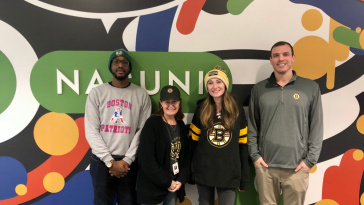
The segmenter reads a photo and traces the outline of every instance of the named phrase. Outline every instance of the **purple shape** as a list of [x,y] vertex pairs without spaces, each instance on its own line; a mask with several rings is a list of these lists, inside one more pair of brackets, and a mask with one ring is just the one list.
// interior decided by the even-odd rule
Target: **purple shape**
[[177,7],[173,7],[173,8],[152,14],[141,16],[139,19],[136,42],[136,51],[169,51],[169,42],[172,24],[176,11]]
[[4,200],[7,199],[12,198],[18,195],[15,191],[16,186],[20,184],[26,185],[27,183],[27,174],[26,170],[22,164],[20,162],[13,158],[9,157],[0,157],[0,200]]
[[364,50],[351,47],[350,46],[350,51],[355,54],[358,55],[364,55]]
[[57,205],[72,205],[89,204],[93,204],[93,189],[91,177],[89,170],[85,170],[80,172],[75,175],[65,184],[64,188],[60,192],[52,194],[32,204],[35,205],[50,205],[48,204]]

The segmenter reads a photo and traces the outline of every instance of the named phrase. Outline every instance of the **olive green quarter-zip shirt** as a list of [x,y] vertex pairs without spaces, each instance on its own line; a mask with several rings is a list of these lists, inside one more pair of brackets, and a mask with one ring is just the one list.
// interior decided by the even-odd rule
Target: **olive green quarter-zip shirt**
[[269,78],[258,83],[252,89],[249,109],[248,132],[248,144],[250,156],[254,162],[261,157],[270,167],[291,168],[295,168],[303,161],[310,168],[317,163],[321,151],[323,136],[323,117],[320,88],[317,83],[311,80],[297,76],[294,70],[293,75],[290,81],[283,87],[276,83],[274,72]]

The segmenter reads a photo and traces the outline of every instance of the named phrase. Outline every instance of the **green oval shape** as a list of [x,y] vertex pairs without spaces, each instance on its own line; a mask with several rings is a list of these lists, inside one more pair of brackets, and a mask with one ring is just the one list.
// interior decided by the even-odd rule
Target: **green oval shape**
[[6,110],[11,103],[15,95],[16,89],[16,75],[13,67],[10,61],[9,60],[1,50],[0,53],[0,68],[1,72],[0,79],[0,94],[1,98],[0,103],[0,114]]
[[234,15],[238,15],[242,13],[253,1],[254,0],[229,0],[227,3],[227,10],[228,10],[230,14]]
[[360,49],[364,49],[364,48],[361,47],[359,39],[360,37],[360,33],[356,33],[356,31],[354,31],[345,27],[341,26],[338,26],[333,32],[333,39],[340,43],[354,48]]
[[[32,91],[36,99],[42,106],[51,111],[61,113],[84,113],[87,96],[86,91],[96,69],[97,70],[103,82],[110,82],[112,79],[112,75],[107,67],[109,57],[112,52],[106,51],[57,51],[45,55],[36,63],[32,71],[30,83]],[[154,90],[156,85],[155,78],[155,71],[160,71],[160,80],[159,89],[157,93],[151,96],[153,112],[156,111],[159,99],[159,93],[162,87],[169,84],[169,71],[180,81],[185,85],[185,75],[187,70],[190,76],[188,86],[184,85],[180,86],[176,83],[172,83],[179,88],[181,92],[182,104],[183,113],[193,113],[196,108],[196,101],[205,97],[207,93],[204,86],[202,88],[202,94],[199,94],[199,71],[203,71],[202,80],[202,85],[204,76],[209,70],[213,69],[215,65],[219,65],[226,70],[230,83],[228,91],[231,91],[232,85],[232,79],[230,71],[227,65],[221,58],[209,53],[183,52],[129,52],[131,56],[133,68],[130,81],[140,86],[141,84],[141,72],[145,72],[145,88],[148,90]],[[79,77],[79,89],[75,91],[68,85],[62,81],[62,94],[57,94],[57,70],[74,84],[74,71],[78,69]],[[76,91],[80,92],[77,95]],[[185,87],[184,91],[182,87]]]

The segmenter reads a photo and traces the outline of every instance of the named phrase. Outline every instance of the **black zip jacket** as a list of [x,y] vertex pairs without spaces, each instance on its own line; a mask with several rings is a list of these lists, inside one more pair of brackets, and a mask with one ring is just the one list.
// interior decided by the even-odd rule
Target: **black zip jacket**
[[[168,193],[168,189],[170,186],[174,177],[171,173],[171,165],[170,161],[171,145],[170,139],[168,135],[168,131],[161,116],[151,116],[146,122],[142,130],[140,137],[140,142],[138,150],[138,155],[139,169],[137,183],[137,202],[143,204],[157,204],[163,201]],[[184,184],[187,182],[190,176],[190,151],[188,141],[188,130],[183,121],[177,121],[180,132],[181,149],[178,161],[179,171],[175,180],[180,182],[184,185],[177,191],[177,195],[180,201],[183,202],[185,194]]]

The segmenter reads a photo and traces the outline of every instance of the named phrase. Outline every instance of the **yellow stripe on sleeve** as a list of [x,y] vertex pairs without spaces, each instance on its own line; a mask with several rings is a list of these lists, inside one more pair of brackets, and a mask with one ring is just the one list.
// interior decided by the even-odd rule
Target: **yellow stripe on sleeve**
[[199,136],[195,135],[192,131],[189,131],[189,134],[192,138],[192,140],[197,141],[199,141]]
[[245,127],[245,128],[240,130],[239,136],[242,136],[247,134],[247,127]]
[[243,138],[239,138],[239,144],[246,144],[247,142],[247,137],[241,137]]
[[190,129],[194,132],[199,135],[201,134],[201,130],[192,123],[190,125]]

